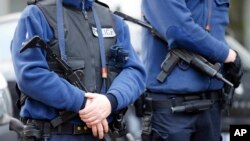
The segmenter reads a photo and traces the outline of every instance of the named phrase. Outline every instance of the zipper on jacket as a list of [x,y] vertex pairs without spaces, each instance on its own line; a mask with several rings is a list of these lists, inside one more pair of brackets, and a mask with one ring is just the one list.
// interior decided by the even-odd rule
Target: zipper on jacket
[[211,22],[212,8],[212,1],[210,0],[208,0],[207,5],[208,5],[207,8],[208,9],[207,14],[207,19],[205,29],[208,33],[209,32],[211,31]]
[[88,17],[87,12],[84,7],[85,5],[85,0],[82,0],[82,12],[84,16],[85,20],[88,20]]
[[[90,63],[91,61],[90,66],[91,68],[95,70],[93,71],[88,75],[91,75],[93,79],[90,81],[94,81],[95,82],[91,84],[94,84],[89,86],[91,87],[87,88],[91,91],[89,92],[97,92],[96,78],[95,63],[95,54],[93,48],[90,46],[93,46],[91,42],[91,41],[86,45],[88,46],[90,51],[89,50],[90,54],[89,53],[90,57]],[[83,16],[85,21],[89,23],[87,20],[88,20],[88,13],[84,6],[85,6],[85,0],[82,0],[82,10]],[[88,38],[92,40],[90,36],[91,35],[93,34],[86,34]],[[92,32],[91,30],[90,32]]]

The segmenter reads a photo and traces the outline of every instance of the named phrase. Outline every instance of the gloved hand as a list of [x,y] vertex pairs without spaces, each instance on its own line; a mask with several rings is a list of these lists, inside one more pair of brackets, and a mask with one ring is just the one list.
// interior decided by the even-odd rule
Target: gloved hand
[[234,62],[227,63],[226,62],[224,66],[225,70],[225,77],[234,84],[234,88],[237,88],[241,82],[241,79],[243,75],[243,70],[241,60],[239,55],[236,51],[237,55],[236,58]]

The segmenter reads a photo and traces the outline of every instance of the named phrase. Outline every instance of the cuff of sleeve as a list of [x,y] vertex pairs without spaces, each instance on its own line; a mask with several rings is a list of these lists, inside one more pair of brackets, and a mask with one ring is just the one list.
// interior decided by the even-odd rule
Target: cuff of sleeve
[[220,62],[224,63],[229,53],[229,49],[225,44],[225,47],[220,49],[222,53],[220,53],[222,54],[218,57]]
[[76,90],[79,92],[77,92],[77,96],[74,98],[76,99],[71,101],[73,102],[72,105],[73,106],[75,107],[71,107],[74,109],[67,109],[70,111],[78,112],[80,110],[85,107],[86,100],[85,96],[84,98],[85,92],[83,91]]
[[116,110],[118,103],[116,98],[113,94],[109,93],[106,95],[106,96],[110,102],[111,104],[112,111]]
[[86,98],[84,96],[83,101],[83,102],[81,106],[81,109],[84,109],[86,104]]

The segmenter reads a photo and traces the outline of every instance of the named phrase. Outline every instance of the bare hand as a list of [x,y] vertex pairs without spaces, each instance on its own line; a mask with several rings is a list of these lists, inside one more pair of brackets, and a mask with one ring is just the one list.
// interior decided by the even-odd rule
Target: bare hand
[[237,55],[235,51],[231,49],[229,49],[229,53],[225,61],[225,63],[227,63],[234,62],[236,58],[236,54]]
[[91,129],[92,127],[92,130],[93,136],[97,137],[97,135],[99,139],[103,139],[105,134],[106,133],[107,133],[109,129],[107,120],[105,118],[102,122],[95,125],[92,125]]
[[83,121],[88,125],[90,126],[95,125],[99,123],[108,117],[111,112],[111,104],[107,97],[105,95],[99,94],[89,93],[85,93],[85,97],[87,98],[87,102],[85,108],[79,111],[79,115],[82,121]]

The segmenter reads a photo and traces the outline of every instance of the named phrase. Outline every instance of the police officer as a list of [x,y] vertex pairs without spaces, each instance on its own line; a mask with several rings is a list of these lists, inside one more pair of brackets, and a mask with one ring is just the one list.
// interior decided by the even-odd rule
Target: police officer
[[[118,16],[114,16],[105,4],[91,0],[38,0],[29,2],[30,5],[25,8],[19,21],[12,41],[11,52],[19,89],[27,97],[21,108],[20,116],[25,124],[34,126],[36,131],[40,131],[41,138],[35,140],[54,140],[67,141],[72,140],[87,141],[103,139],[104,134],[108,132],[109,127],[108,123],[112,122],[112,116],[118,111],[134,101],[144,91],[145,72],[135,52],[131,46],[128,27]],[[40,37],[59,58],[69,65],[72,71],[82,71],[81,83],[85,86],[86,90],[82,90],[67,81],[61,67],[55,59],[42,47],[38,45],[38,48],[30,48],[21,53],[20,52],[21,47],[36,35]],[[60,117],[66,112],[70,112],[79,113],[70,120],[65,120],[65,117]],[[58,119],[59,125],[53,126],[51,124],[54,119]]]
[[[148,135],[145,131],[143,135],[150,136],[149,140],[158,141],[220,141],[220,124],[221,108],[219,103],[224,83],[221,81],[203,74],[185,62],[180,60],[164,82],[157,81],[157,77],[161,71],[161,64],[171,49],[180,48],[196,53],[202,56],[212,63],[216,62],[230,64],[235,64],[232,66],[237,66],[233,74],[237,75],[237,81],[232,81],[236,88],[239,84],[239,79],[242,75],[240,68],[240,62],[239,57],[235,51],[229,48],[224,39],[225,29],[229,21],[228,13],[230,2],[229,0],[142,0],[142,9],[145,21],[152,25],[162,36],[164,41],[167,41],[168,45],[155,36],[148,30],[143,30],[143,53],[143,59],[148,77],[146,85],[149,97],[153,99],[150,107],[153,114],[150,122],[152,129]],[[191,110],[192,111],[173,112],[174,106],[185,106],[198,104],[195,102],[207,102],[211,100],[210,106]],[[143,121],[149,122],[149,118]],[[144,124],[149,127],[148,123]]]

